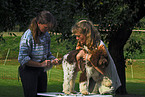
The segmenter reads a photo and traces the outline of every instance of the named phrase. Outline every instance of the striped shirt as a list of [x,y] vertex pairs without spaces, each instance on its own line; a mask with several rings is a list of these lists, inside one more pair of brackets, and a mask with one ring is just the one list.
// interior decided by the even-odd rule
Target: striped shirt
[[21,38],[19,51],[18,60],[21,65],[23,65],[29,61],[30,60],[32,60],[38,62],[43,62],[44,60],[48,60],[55,59],[55,57],[51,54],[50,49],[50,36],[48,32],[46,32],[46,33],[39,36],[38,36],[40,43],[41,44],[35,44],[33,38],[32,34],[30,29],[28,29],[23,35]]

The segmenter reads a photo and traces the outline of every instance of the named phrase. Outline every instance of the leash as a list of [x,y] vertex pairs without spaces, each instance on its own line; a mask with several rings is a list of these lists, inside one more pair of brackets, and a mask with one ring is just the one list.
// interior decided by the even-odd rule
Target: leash
[[103,75],[106,75],[102,72],[104,71],[102,70],[97,67],[90,61],[91,65],[100,73]]
[[[100,69],[93,64],[91,60],[90,61],[91,65],[100,73],[103,75],[105,75],[103,71],[103,70]],[[88,53],[86,56],[86,65],[88,62],[87,57],[88,59]]]

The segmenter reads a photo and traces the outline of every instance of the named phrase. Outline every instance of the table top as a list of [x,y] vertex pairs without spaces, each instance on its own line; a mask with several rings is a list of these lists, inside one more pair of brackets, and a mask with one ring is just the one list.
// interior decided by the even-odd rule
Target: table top
[[48,92],[44,93],[37,93],[37,95],[49,97],[113,97],[112,95],[108,95],[94,94],[85,95],[79,94],[81,93],[67,95],[63,93],[59,92]]

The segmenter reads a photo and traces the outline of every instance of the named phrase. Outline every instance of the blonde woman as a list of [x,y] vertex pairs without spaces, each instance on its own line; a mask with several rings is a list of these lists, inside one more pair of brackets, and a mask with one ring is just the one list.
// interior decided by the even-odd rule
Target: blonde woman
[[[84,60],[87,61],[86,70],[87,78],[84,78],[81,80],[80,85],[80,92],[84,93],[82,94],[88,94],[91,90],[91,92],[103,94],[109,93],[114,93],[119,86],[121,85],[116,68],[114,62],[107,49],[105,45],[101,39],[100,34],[96,28],[95,28],[93,23],[90,21],[86,20],[82,20],[78,22],[72,27],[72,32],[76,37],[76,38],[78,41],[76,48],[77,49],[81,49],[79,53],[77,54],[76,59],[79,60],[82,56]],[[92,72],[95,70],[101,75],[97,75],[96,77],[96,73]],[[94,86],[91,84],[95,83]],[[90,68],[91,65],[91,70]],[[83,73],[82,76],[83,77]],[[102,76],[102,80],[101,78]],[[92,88],[93,86],[93,90]]]

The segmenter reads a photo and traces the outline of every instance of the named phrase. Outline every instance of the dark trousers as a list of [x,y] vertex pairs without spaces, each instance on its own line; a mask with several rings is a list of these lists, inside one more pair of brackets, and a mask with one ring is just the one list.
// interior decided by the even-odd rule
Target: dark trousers
[[19,69],[21,80],[23,86],[24,96],[27,97],[38,97],[37,94],[38,93],[46,92],[47,88],[47,75],[46,71],[43,70],[45,69],[38,67],[34,67],[26,66],[24,67],[20,66]]

